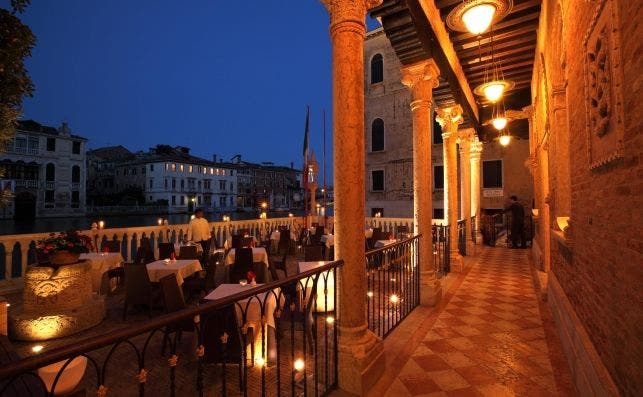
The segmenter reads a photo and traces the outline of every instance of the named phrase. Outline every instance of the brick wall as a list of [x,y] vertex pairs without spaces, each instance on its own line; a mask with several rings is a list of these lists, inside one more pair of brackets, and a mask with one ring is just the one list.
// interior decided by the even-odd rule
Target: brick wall
[[[643,59],[640,55],[643,32],[639,17],[643,3],[636,1],[577,1],[562,2],[562,9],[556,9],[556,1],[544,1],[540,27],[538,51],[543,53],[548,80],[535,78],[534,94],[537,113],[533,126],[542,132],[547,118],[552,121],[551,102],[552,84],[567,80],[566,92],[568,131],[560,131],[560,126],[551,129],[549,141],[553,141],[557,133],[569,133],[569,165],[571,180],[571,229],[567,239],[554,239],[551,249],[551,268],[604,365],[622,395],[641,395],[643,391],[643,336],[641,329],[643,318],[641,307],[643,278],[643,167],[641,155],[642,137],[641,108]],[[621,158],[592,170],[590,166],[590,141],[596,148],[614,136],[616,127],[612,123],[604,137],[597,139],[588,127],[585,84],[587,54],[582,43],[590,28],[597,5],[615,6],[615,16],[607,31],[620,33],[621,41],[609,55],[615,71],[623,76],[623,86],[617,87],[613,75],[609,86],[611,122],[618,124],[618,107],[622,106],[623,149]],[[566,157],[561,149],[554,146],[548,154],[550,191],[553,208],[556,208],[556,179],[552,174]],[[563,39],[557,40],[558,31]],[[562,45],[549,45],[559,41]]]

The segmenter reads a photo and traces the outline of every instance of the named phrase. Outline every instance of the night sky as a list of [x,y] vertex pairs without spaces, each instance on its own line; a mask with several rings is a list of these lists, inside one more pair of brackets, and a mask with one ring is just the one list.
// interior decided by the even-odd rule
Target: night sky
[[[89,138],[89,148],[121,144],[131,150],[145,150],[159,143],[189,146],[193,154],[210,159],[215,153],[227,160],[237,153],[250,162],[271,161],[280,164],[301,164],[306,104],[311,105],[311,126],[310,145],[322,160],[322,108],[327,110],[328,170],[331,174],[331,57],[328,33],[328,13],[318,0],[237,1],[203,0],[184,2],[165,0],[94,0],[34,0],[22,17],[37,37],[37,44],[27,66],[36,88],[34,96],[24,102],[24,118],[55,126],[66,120],[74,133]],[[0,6],[7,7],[8,0],[0,0]]]

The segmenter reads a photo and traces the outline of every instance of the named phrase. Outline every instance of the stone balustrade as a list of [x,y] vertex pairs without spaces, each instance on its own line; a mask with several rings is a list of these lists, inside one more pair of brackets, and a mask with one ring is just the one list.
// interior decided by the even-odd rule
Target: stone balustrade
[[[0,236],[0,292],[11,292],[21,290],[23,286],[23,279],[27,266],[37,262],[35,247],[37,241],[48,237],[50,233],[35,233],[33,234],[21,234]],[[165,225],[138,227],[99,229],[101,230],[81,230],[82,234],[91,236],[96,250],[100,250],[103,241],[116,240],[121,242],[121,252],[125,261],[132,261],[142,238],[149,238],[157,255],[159,242],[175,242],[182,239],[188,228],[188,224],[176,224],[174,225]],[[239,229],[248,229],[251,234],[260,238],[280,226],[289,226],[299,229],[303,222],[302,218],[292,217],[279,218],[242,220],[223,222],[210,222],[212,234],[220,245]],[[332,223],[332,218],[328,221]]]
[[[413,229],[413,218],[396,218],[374,217],[365,217],[365,227],[379,227],[384,232],[391,233],[395,233],[397,226],[407,226],[411,232]],[[441,219],[433,219],[432,222],[433,225],[443,225],[445,220]]]

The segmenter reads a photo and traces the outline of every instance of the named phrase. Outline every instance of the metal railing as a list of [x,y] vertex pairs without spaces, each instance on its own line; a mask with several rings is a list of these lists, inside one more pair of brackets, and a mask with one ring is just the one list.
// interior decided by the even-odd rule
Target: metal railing
[[462,220],[458,220],[457,224],[458,238],[458,250],[461,256],[467,256],[466,246],[467,232],[467,223],[466,218]]
[[380,337],[386,337],[419,303],[419,246],[420,235],[409,239],[367,252],[365,257],[367,278],[367,323],[370,330]]
[[433,243],[434,265],[436,273],[441,277],[450,271],[450,260],[449,251],[450,247],[449,240],[449,225],[432,225]]
[[473,243],[473,244],[477,244],[477,228],[478,228],[476,216],[472,216],[470,219],[471,239]]
[[[336,387],[338,377],[337,320],[334,309],[337,299],[334,283],[337,268],[343,265],[343,261],[335,261],[277,282],[261,285],[240,293],[153,318],[141,323],[134,323],[104,334],[88,337],[0,367],[0,396],[13,396],[14,387],[22,388],[31,384],[31,395],[53,395],[67,368],[75,358],[86,357],[88,368],[76,389],[85,389],[86,395],[159,395],[262,395],[326,395]],[[40,377],[38,369],[56,363],[62,366],[49,380],[48,386]],[[179,344],[180,329],[194,334],[194,345]],[[169,354],[163,354],[167,342]],[[274,319],[274,329],[269,323]],[[158,347],[162,354],[155,353]]]

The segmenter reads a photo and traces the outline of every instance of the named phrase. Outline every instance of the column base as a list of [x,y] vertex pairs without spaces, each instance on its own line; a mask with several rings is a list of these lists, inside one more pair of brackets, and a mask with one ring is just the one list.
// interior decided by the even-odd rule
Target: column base
[[435,276],[435,272],[420,272],[420,306],[426,306],[431,307],[437,305],[440,301],[442,297],[442,289],[440,281]]
[[477,255],[477,248],[475,243],[471,240],[467,240],[466,244],[467,254],[469,256],[473,256]]
[[383,351],[383,341],[374,334],[364,325],[363,327],[349,328],[339,327],[338,357],[339,373],[339,388],[344,391],[357,395],[365,395],[368,390],[377,382],[384,372],[385,366],[385,361]]
[[463,272],[464,264],[463,257],[457,252],[453,253],[453,251],[450,255],[450,270],[453,272],[457,272],[459,273]]

